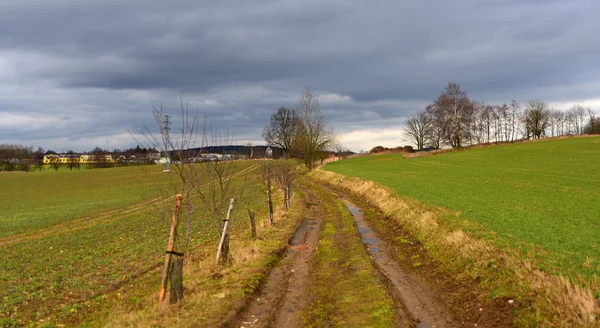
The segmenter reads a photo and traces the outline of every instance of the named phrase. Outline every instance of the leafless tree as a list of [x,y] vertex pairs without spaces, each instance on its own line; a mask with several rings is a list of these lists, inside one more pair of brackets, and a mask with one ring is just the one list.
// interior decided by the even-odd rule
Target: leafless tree
[[447,142],[453,147],[458,148],[463,146],[464,141],[470,139],[469,133],[474,111],[474,107],[472,103],[465,92],[461,89],[459,84],[455,82],[449,82],[444,93],[442,93],[429,108],[430,113],[434,116],[434,124],[441,125],[444,132],[444,136]]
[[283,149],[286,157],[290,155],[290,151],[295,143],[299,133],[300,129],[299,114],[293,109],[289,109],[281,106],[275,113],[271,115],[270,124],[264,128],[262,136],[269,145],[279,147]]
[[510,139],[510,111],[508,103],[504,103],[498,106],[497,107],[497,112],[500,118],[502,126],[501,127],[501,139],[500,141],[508,142]]
[[583,134],[584,118],[587,113],[587,108],[579,104],[574,104],[569,111],[570,115],[571,113],[572,119],[573,129],[575,134]]
[[510,104],[509,106],[510,110],[510,142],[515,141],[518,135],[518,124],[519,118],[521,114],[521,106],[519,102],[513,99]]
[[537,100],[533,100],[528,103],[524,119],[524,123],[526,132],[526,137],[528,138],[532,137],[538,139],[545,135],[545,132],[549,125],[549,115],[548,104],[545,102]]
[[324,116],[319,104],[318,97],[312,91],[311,87],[306,87],[302,93],[300,98],[299,109],[299,132],[296,143],[297,147],[302,154],[305,165],[311,170],[314,168],[314,163],[319,159],[319,153],[323,151],[335,143],[336,137],[333,128],[328,125],[328,122]]
[[589,134],[600,134],[600,118],[598,118],[594,112],[588,107],[587,109],[588,117],[588,122],[585,127],[584,129],[584,133]]
[[405,123],[404,131],[414,143],[419,151],[423,149],[428,142],[432,132],[431,130],[432,126],[432,119],[426,111],[422,111],[414,115],[409,116],[406,120]]

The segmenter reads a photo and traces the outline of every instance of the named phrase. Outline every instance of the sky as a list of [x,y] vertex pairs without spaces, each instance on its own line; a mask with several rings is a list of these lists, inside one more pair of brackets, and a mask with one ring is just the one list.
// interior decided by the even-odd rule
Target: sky
[[504,0],[357,1],[353,0],[244,1],[74,0],[1,0],[0,5],[0,143],[16,143],[60,151],[86,151],[98,146],[110,149],[135,147],[144,123],[153,130],[152,107],[161,107],[176,120],[180,115],[180,99],[206,117],[206,124],[214,130],[229,132],[237,144],[264,144],[261,133],[278,107],[296,108],[302,90],[309,85],[319,97],[320,106],[343,146],[358,152],[379,145],[393,147],[409,144],[401,132],[404,120],[434,100],[451,80],[459,83],[472,99],[494,104],[516,99],[523,103],[533,99],[545,100],[557,109],[565,109],[578,102],[600,113],[600,22],[596,17],[600,9],[598,1]]

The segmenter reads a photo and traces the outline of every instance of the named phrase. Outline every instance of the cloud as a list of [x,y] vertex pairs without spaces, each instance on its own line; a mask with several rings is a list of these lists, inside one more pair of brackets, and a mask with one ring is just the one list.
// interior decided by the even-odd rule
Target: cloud
[[180,96],[192,108],[206,114],[209,125],[234,132],[240,142],[260,140],[260,134],[271,113],[280,106],[297,107],[299,94],[305,86],[311,85],[320,98],[321,105],[331,124],[344,136],[357,131],[372,131],[373,143],[387,136],[376,131],[399,130],[404,118],[422,108],[442,92],[448,81],[458,81],[472,98],[495,103],[512,100],[543,99],[556,104],[587,103],[598,112],[597,92],[600,81],[600,66],[596,65],[600,44],[594,41],[600,31],[595,15],[600,5],[591,0],[551,1],[532,0],[495,2],[483,0],[432,1],[284,0],[261,0],[250,3],[235,1],[204,1],[110,0],[93,3],[69,0],[0,1],[0,142],[13,141],[26,144],[49,143],[55,140],[77,150],[92,149],[102,139],[115,139],[115,147],[128,147],[135,143],[119,136],[129,129],[138,131],[144,122],[152,122],[151,108],[162,104],[170,113],[179,114]]

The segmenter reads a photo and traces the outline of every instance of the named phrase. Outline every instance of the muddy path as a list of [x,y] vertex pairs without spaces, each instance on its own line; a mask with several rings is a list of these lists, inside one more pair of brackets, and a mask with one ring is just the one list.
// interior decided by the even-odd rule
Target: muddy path
[[310,284],[311,274],[311,267],[314,260],[322,223],[323,210],[319,200],[312,191],[307,190],[305,199],[303,200],[308,208],[307,216],[301,221],[288,247],[278,265],[271,270],[263,287],[255,294],[250,302],[238,315],[231,327],[303,327],[301,314],[309,305],[309,298],[307,294],[307,288]]
[[[319,239],[324,214],[323,199],[318,197],[308,189],[304,201],[309,209],[307,217],[302,220],[279,265],[272,269],[263,286],[252,298],[230,326],[239,328],[262,327],[303,327],[302,315],[310,304],[310,295],[311,269]],[[403,310],[395,316],[403,316],[397,320],[398,327],[458,327],[463,326],[457,321],[449,308],[435,291],[426,284],[422,279],[403,269],[391,254],[394,249],[377,236],[365,219],[365,215],[359,207],[335,192],[329,191],[335,196],[336,202],[342,202],[354,218],[356,231],[371,256],[373,264],[381,274],[389,293],[397,304],[395,308]]]
[[394,298],[401,301],[403,306],[417,323],[415,327],[457,327],[462,326],[456,320],[449,308],[430,286],[418,277],[402,268],[400,264],[394,260],[391,254],[392,248],[381,239],[377,235],[366,220],[363,211],[356,205],[345,199],[342,199],[345,205],[351,213],[355,221],[363,242],[367,248],[376,266],[389,282],[389,292],[395,296]]

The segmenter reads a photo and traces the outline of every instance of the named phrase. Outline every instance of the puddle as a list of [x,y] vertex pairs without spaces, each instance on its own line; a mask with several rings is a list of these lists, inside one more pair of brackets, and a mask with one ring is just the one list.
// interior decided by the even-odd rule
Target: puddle
[[298,246],[302,244],[305,233],[306,232],[309,219],[308,218],[304,218],[297,229],[291,244],[293,246]]
[[382,254],[381,248],[373,246],[378,245],[381,241],[368,226],[364,220],[362,215],[360,209],[348,203],[344,203],[345,205],[353,216],[354,220],[357,224],[361,237],[363,243],[366,244],[370,254],[374,257],[380,257]]

